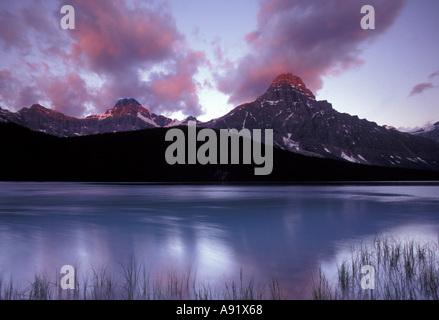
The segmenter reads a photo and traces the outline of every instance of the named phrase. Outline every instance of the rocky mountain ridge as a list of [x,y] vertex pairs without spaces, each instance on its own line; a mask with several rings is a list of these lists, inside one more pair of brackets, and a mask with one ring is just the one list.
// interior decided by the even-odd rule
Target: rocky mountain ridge
[[373,122],[336,111],[328,101],[318,101],[300,78],[288,72],[277,77],[263,94],[254,101],[240,105],[222,117],[203,123],[193,117],[189,117],[182,121],[172,119],[152,113],[134,99],[120,99],[113,108],[100,115],[95,115],[80,119],[66,116],[61,113],[36,105],[13,113],[0,108],[0,122],[12,122],[31,129],[60,137],[68,137],[137,130],[185,125],[190,121],[197,121],[197,126],[218,129],[272,129],[274,134],[274,147],[308,156],[318,157],[371,165],[389,166],[433,170],[439,170],[439,143],[423,137],[423,133],[403,133],[392,127],[380,126]]

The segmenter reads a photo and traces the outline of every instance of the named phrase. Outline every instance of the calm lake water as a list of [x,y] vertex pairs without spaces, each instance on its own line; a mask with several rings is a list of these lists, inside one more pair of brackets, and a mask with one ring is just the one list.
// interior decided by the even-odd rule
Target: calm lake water
[[152,274],[168,271],[186,272],[190,266],[196,272],[198,281],[221,283],[239,277],[240,271],[262,282],[277,278],[287,297],[293,299],[302,297],[312,275],[321,266],[329,269],[335,267],[340,256],[352,242],[372,237],[380,232],[403,238],[407,236],[438,242],[439,232],[439,185],[320,185],[298,186],[249,186],[131,185],[66,183],[18,183],[0,182],[0,266],[5,280],[13,279],[15,283],[30,281],[35,273],[57,270],[64,264],[79,265],[82,270],[92,267],[107,266],[117,272],[119,263],[134,255]]

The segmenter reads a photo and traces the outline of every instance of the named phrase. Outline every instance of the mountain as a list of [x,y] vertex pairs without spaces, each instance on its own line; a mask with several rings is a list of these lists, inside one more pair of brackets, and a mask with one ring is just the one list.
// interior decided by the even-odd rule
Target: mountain
[[[390,126],[380,126],[373,122],[336,111],[328,101],[318,101],[312,91],[308,89],[301,78],[290,73],[277,76],[264,94],[254,101],[240,105],[222,117],[203,123],[191,116],[181,121],[152,113],[134,99],[120,99],[113,108],[100,115],[94,115],[82,119],[66,116],[61,113],[36,105],[13,113],[0,108],[0,122],[12,122],[33,130],[61,137],[85,136],[98,134],[180,126],[185,126],[190,121],[197,121],[197,126],[218,129],[273,129],[274,137],[274,146],[282,150],[302,155],[368,165],[409,168],[427,170],[439,170],[439,143],[426,138],[427,132],[413,133],[403,133]],[[434,129],[428,132],[429,139],[435,133]]]
[[6,121],[15,123],[33,130],[61,137],[67,137],[88,135],[112,132],[131,131],[159,127],[155,122],[151,115],[149,110],[145,108],[134,99],[120,99],[113,108],[100,115],[93,115],[86,118],[77,118],[65,116],[64,114],[46,108],[40,105],[34,105],[29,108],[24,108],[17,112],[13,113],[3,110],[0,111],[0,118]]
[[283,74],[276,78],[266,92],[253,102],[241,105],[222,117],[203,124],[209,128],[222,129],[235,128],[239,130],[246,128],[251,130],[256,129],[273,129],[274,137],[274,145],[282,149],[305,155],[346,161],[363,164],[439,170],[439,144],[424,138],[401,132],[391,127],[383,127],[367,120],[336,111],[329,102],[316,100],[314,95],[306,86],[300,78],[291,74]]
[[151,119],[160,127],[166,127],[173,124],[176,120],[171,119],[166,117],[162,115],[157,115],[154,113],[151,114]]
[[420,129],[413,132],[409,132],[413,135],[422,137],[434,140],[434,141],[439,142],[439,122],[437,122],[434,124]]
[[190,121],[196,121],[200,123],[195,117],[189,117],[182,121],[174,120],[161,115],[151,114],[149,110],[143,107],[139,102],[132,98],[126,98],[118,101],[113,108],[100,115],[92,115],[85,118],[80,118],[70,117],[37,104],[29,108],[24,108],[15,113],[10,112],[0,108],[0,122],[12,122],[33,130],[61,137],[66,137],[81,136],[114,132],[122,132],[180,125],[186,125]]
[[10,112],[6,110],[0,109],[0,118],[3,118],[3,122],[13,122],[36,131],[46,132],[50,134],[57,134],[60,129],[66,127],[66,124],[70,124],[78,119],[66,116],[63,114],[44,107],[40,105],[36,104],[28,108],[24,108],[19,111],[15,113]]
[[[273,149],[273,172],[269,176],[254,176],[254,163],[247,165],[200,165],[167,165],[164,155],[171,142],[165,142],[165,136],[169,128],[156,128],[143,130],[64,138],[33,131],[13,123],[0,122],[0,149],[2,153],[0,160],[0,181],[64,181],[109,182],[208,183],[274,183],[338,181],[392,181],[400,181],[439,180],[439,172],[372,166],[315,157],[310,157],[277,148]],[[181,126],[179,128],[187,134],[188,126]]]

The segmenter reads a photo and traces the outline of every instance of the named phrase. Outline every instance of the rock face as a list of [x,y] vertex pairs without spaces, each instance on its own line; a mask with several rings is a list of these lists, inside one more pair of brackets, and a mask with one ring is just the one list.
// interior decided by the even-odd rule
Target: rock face
[[126,99],[126,98],[118,101],[113,108],[108,110],[103,114],[99,116],[90,116],[87,118],[102,118],[115,117],[119,117],[127,115],[132,115],[137,116],[137,113],[140,113],[142,116],[151,118],[149,110],[143,107],[139,102],[134,99]]
[[294,88],[304,93],[314,99],[315,99],[315,97],[313,93],[306,86],[303,82],[301,78],[290,73],[286,73],[288,74],[283,74],[278,76],[273,82],[270,87],[278,87],[286,85],[289,85]]
[[79,135],[87,135],[91,133],[88,132],[94,132],[91,134],[101,133],[115,132],[132,131],[158,127],[152,118],[149,110],[145,108],[138,102],[134,99],[120,99],[113,108],[108,110],[103,114],[96,116],[90,116],[84,119],[79,119],[80,122],[84,122],[86,124],[86,128],[81,128]]
[[24,108],[16,113],[10,112],[3,117],[11,121],[35,131],[38,131],[62,137],[70,137],[113,132],[130,131],[159,127],[152,118],[148,109],[144,108],[134,99],[122,99],[117,102],[114,108],[107,110],[104,114],[91,116],[81,119],[66,116],[61,113],[46,108],[39,105],[35,105],[30,108]]
[[68,117],[63,114],[44,107],[40,105],[34,105],[30,108],[24,108],[17,112],[13,113],[7,110],[0,108],[0,122],[13,122],[33,130],[61,137],[68,137],[89,135],[107,133],[133,131],[161,127],[169,127],[181,125],[187,125],[189,121],[196,121],[199,126],[202,123],[194,117],[188,117],[182,121],[168,118],[162,115],[151,114],[149,110],[145,108],[136,100],[132,98],[126,98],[118,101],[113,108],[109,109],[104,113],[100,115],[92,115],[85,118],[80,118]]
[[175,120],[173,120],[162,115],[157,115],[154,113],[152,114],[151,115],[151,119],[160,127],[166,127],[170,125]]
[[63,133],[74,132],[80,125],[76,118],[66,116],[63,114],[44,107],[40,105],[36,104],[28,108],[24,108],[16,113],[7,112],[9,113],[5,116],[9,122],[13,122],[35,131],[39,131],[53,135],[63,136]]
[[439,169],[439,144],[392,129],[380,126],[373,122],[336,111],[328,101],[316,101],[313,94],[306,87],[300,78],[289,74],[278,76],[265,93],[253,102],[239,106],[223,117],[207,122],[205,126],[218,129],[235,128],[239,130],[246,128],[251,130],[256,129],[273,129],[274,137],[274,145],[282,149],[306,155],[328,158],[366,164],[388,166],[398,166],[423,169]]

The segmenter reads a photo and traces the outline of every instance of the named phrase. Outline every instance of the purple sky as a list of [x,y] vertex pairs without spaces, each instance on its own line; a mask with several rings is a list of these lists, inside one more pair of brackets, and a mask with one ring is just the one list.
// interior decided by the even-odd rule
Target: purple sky
[[[335,109],[395,127],[412,127],[439,120],[439,44],[437,33],[439,29],[439,1],[435,0],[247,0],[243,1],[221,0],[113,1],[89,0],[49,1],[35,0],[10,1],[1,0],[0,5],[0,106],[14,111],[38,103],[72,116],[80,117],[106,112],[119,98],[133,97],[153,112],[180,118],[191,114],[205,120],[223,115],[237,105],[253,100],[263,93],[278,74],[290,72],[300,76],[319,99],[331,101]],[[374,6],[376,13],[376,30],[361,30],[361,7],[366,4]],[[62,30],[60,8],[65,4],[73,5],[76,15],[76,30]]]

